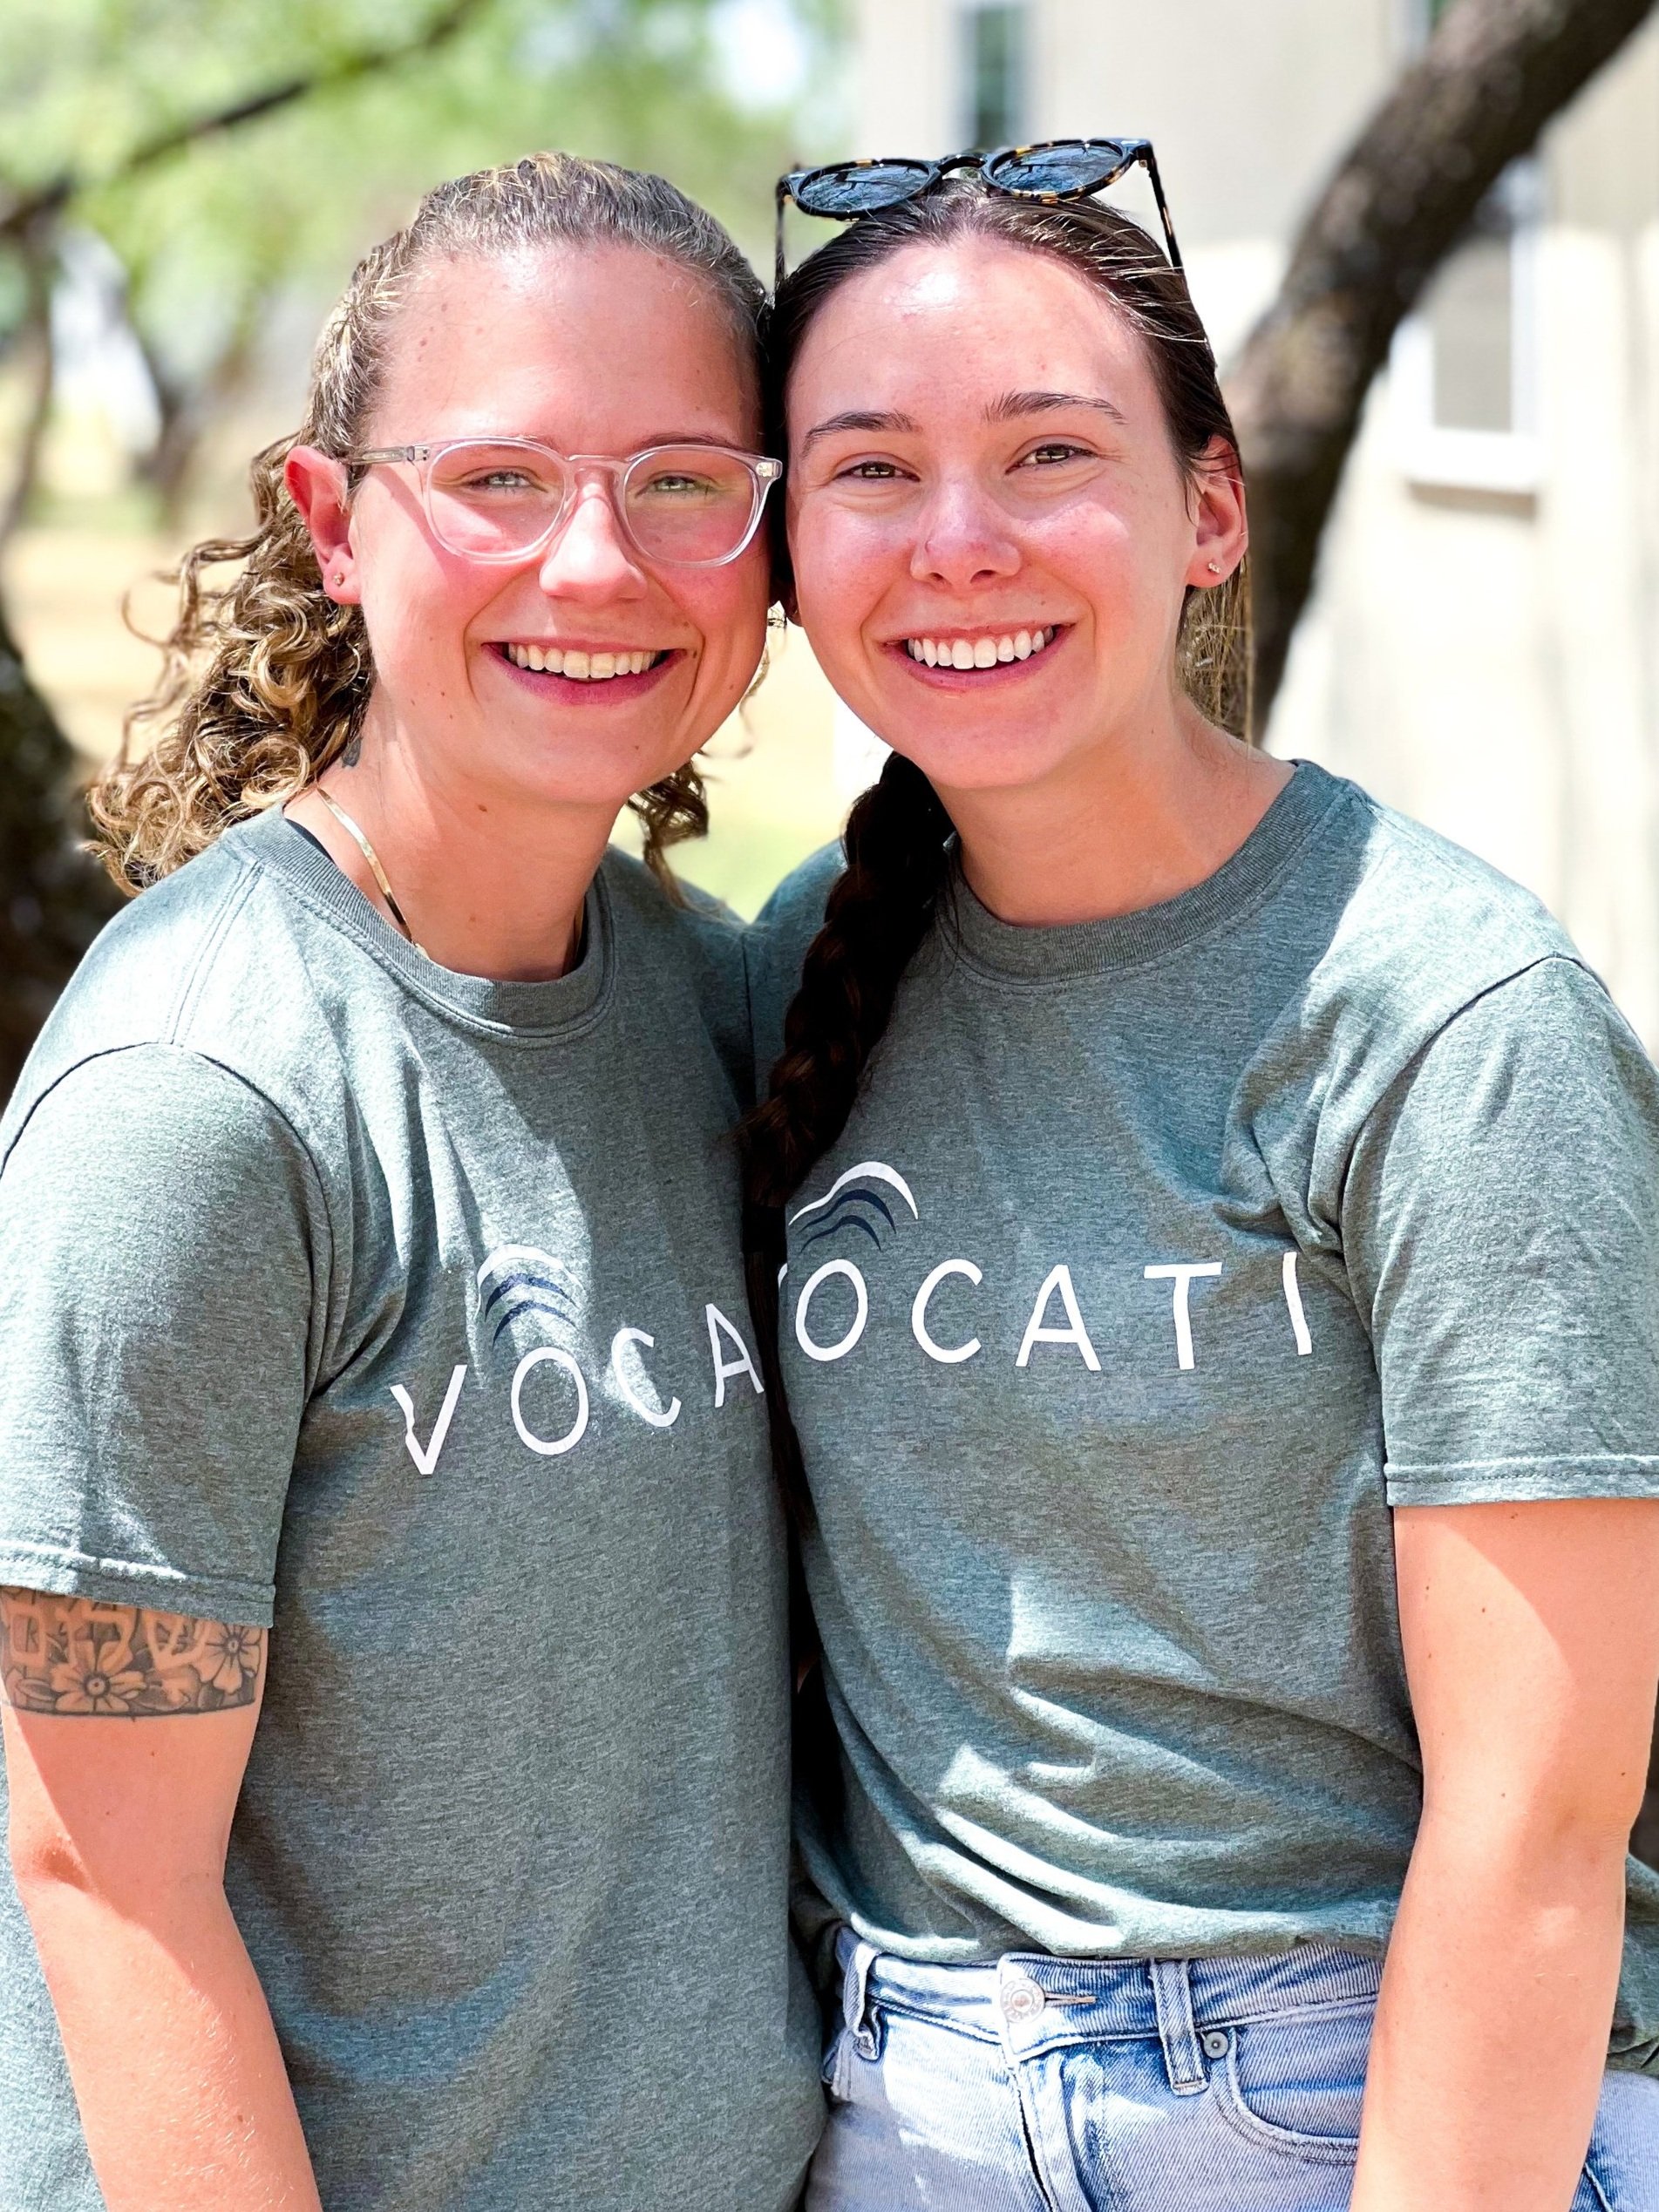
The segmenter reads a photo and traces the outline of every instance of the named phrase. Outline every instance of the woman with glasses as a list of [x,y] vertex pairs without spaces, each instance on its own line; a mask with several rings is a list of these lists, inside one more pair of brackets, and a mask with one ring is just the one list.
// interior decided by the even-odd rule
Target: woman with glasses
[[[102,939],[49,1023],[0,1131],[0,1585],[10,1868],[0,1899],[0,2201],[9,2212],[508,2211],[556,2203],[622,2212],[784,2212],[821,2125],[814,2014],[786,1934],[786,1662],[781,1536],[742,1280],[731,1125],[747,1101],[748,1019],[736,926],[676,892],[663,850],[706,819],[692,759],[753,678],[770,598],[755,338],[761,288],[720,227],[661,180],[552,154],[446,184],[359,267],[318,348],[304,428],[255,463],[254,533],[192,554],[155,745],[112,769],[95,796],[106,852],[143,897]],[[625,804],[644,822],[644,865],[607,849]]]
[[786,181],[807,209],[860,218],[781,284],[773,328],[774,398],[785,411],[793,607],[840,696],[894,750],[835,854],[791,879],[757,933],[770,1098],[749,1124],[752,1289],[774,1311],[831,1740],[809,1765],[802,1844],[835,2032],[825,2069],[833,2111],[807,2195],[810,2212],[1653,2212],[1659,2204],[1659,1876],[1628,1861],[1659,1673],[1659,1086],[1636,1041],[1549,916],[1494,872],[1315,767],[1273,761],[1245,742],[1240,627],[1247,512],[1234,436],[1183,279],[1134,224],[1086,199],[1134,141],[998,155],[965,178],[926,163],[865,165]]

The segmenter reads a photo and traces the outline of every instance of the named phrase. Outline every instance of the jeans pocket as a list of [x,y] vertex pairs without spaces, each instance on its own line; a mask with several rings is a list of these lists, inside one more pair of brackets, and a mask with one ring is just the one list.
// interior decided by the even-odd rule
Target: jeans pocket
[[1611,2071],[1606,2075],[1582,2178],[1571,2212],[1659,2212],[1659,2079]]
[[1212,2087],[1220,2115],[1236,2130],[1257,2144],[1275,2148],[1307,2164],[1352,2164],[1356,2157],[1374,2006],[1322,2007],[1242,2022],[1226,2032],[1226,2052],[1213,2051]]

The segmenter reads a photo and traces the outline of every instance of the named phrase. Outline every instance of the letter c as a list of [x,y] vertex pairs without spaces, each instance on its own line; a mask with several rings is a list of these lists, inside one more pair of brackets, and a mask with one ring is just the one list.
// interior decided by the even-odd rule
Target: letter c
[[635,1327],[622,1327],[614,1336],[611,1353],[612,1371],[622,1395],[640,1418],[653,1427],[666,1428],[673,1425],[683,1408],[677,1396],[672,1396],[665,1410],[647,1402],[630,1382],[622,1365],[624,1350],[631,1344],[638,1344],[649,1349],[655,1349],[655,1340],[649,1333]]
[[943,1261],[931,1272],[919,1289],[912,1307],[911,1322],[913,1333],[921,1348],[934,1360],[942,1364],[956,1364],[970,1359],[982,1348],[976,1336],[956,1348],[942,1347],[931,1336],[927,1325],[927,1309],[932,1295],[942,1281],[952,1275],[963,1275],[976,1287],[982,1282],[982,1272],[974,1263],[960,1258]]

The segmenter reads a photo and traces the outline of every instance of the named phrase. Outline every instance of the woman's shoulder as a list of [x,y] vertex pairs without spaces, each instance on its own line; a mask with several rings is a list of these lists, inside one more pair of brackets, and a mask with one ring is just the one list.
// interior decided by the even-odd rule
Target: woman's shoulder
[[1309,968],[1301,994],[1304,1019],[1377,1019],[1427,1035],[1464,1006],[1546,960],[1582,962],[1570,936],[1538,897],[1490,862],[1350,783],[1306,768],[1329,792],[1332,806],[1306,852],[1294,889],[1295,931],[1308,933]]
[[260,839],[276,826],[262,819],[234,831],[140,894],[103,929],[52,1009],[18,1080],[4,1118],[0,1150],[6,1149],[37,1104],[76,1069],[106,1062],[99,1083],[119,1082],[128,1071],[139,1082],[163,1054],[175,1082],[197,1082],[204,1094],[222,1096],[225,1078],[241,1084],[282,1116],[293,1111],[282,1082],[285,1067],[315,1080],[322,1023],[306,965],[303,921],[272,873],[259,865]]

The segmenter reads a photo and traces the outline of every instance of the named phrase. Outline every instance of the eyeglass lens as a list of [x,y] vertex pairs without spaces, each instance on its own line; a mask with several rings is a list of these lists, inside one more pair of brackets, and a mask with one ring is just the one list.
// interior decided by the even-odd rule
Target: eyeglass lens
[[794,195],[797,204],[806,213],[829,217],[850,218],[901,202],[923,187],[934,174],[934,164],[920,161],[894,160],[823,171],[802,180]]
[[986,172],[991,181],[1003,189],[1016,193],[1083,192],[1099,188],[1121,166],[1128,150],[1112,142],[1097,142],[1092,145],[1058,146],[1011,153],[986,164]]
[[[756,520],[760,488],[749,467],[737,457],[695,446],[660,449],[636,458],[620,478],[618,512],[629,537],[646,558],[691,565],[714,564],[732,557],[742,548]],[[452,445],[432,458],[427,496],[434,535],[451,551],[474,558],[501,559],[534,549],[559,522],[574,492],[573,473],[554,454],[481,442]]]

